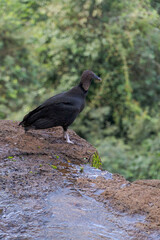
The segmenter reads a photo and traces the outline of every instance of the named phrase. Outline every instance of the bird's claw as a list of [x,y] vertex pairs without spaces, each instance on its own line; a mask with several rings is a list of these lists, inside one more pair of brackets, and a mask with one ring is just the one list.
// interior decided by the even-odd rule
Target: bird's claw
[[74,144],[74,142],[70,140],[65,141],[70,144]]

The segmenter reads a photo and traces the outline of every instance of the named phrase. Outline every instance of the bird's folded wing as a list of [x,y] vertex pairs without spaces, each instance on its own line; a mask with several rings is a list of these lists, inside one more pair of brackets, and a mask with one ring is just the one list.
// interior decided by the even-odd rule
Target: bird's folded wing
[[43,118],[53,118],[53,116],[58,114],[66,112],[74,111],[78,110],[76,108],[71,101],[69,101],[65,100],[60,102],[61,101],[55,100],[57,101],[49,101],[44,103],[35,109],[30,112],[25,116],[23,120],[19,125],[24,125],[26,126],[31,124],[38,119]]

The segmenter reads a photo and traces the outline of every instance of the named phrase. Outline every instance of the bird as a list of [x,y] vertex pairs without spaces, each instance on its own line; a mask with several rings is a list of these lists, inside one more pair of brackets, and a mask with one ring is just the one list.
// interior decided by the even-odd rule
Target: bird
[[81,79],[78,85],[74,87],[67,91],[58,94],[48,99],[38,107],[28,113],[18,125],[24,127],[25,133],[31,129],[37,130],[38,129],[45,129],[60,126],[63,128],[63,136],[64,140],[68,143],[74,144],[70,139],[67,130],[68,128],[74,121],[79,114],[84,109],[85,103],[85,99],[89,89],[92,80],[96,79],[101,81],[101,78],[97,76],[94,72],[89,70],[85,70],[81,75]]

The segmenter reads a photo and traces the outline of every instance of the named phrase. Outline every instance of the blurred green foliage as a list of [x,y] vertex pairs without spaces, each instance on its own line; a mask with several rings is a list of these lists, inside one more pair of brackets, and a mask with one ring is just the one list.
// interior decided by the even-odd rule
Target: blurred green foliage
[[160,155],[159,116],[158,112],[160,104],[160,29],[159,25],[160,19],[160,4],[154,0],[137,0],[133,1],[125,0],[84,0],[80,1],[36,0],[0,0],[0,119],[21,119],[23,115],[49,97],[57,93],[70,88],[79,82],[81,73],[86,69],[90,69],[103,78],[102,84],[92,83],[87,99],[87,106],[72,126],[78,133],[97,147],[102,158],[104,167],[108,170],[121,173],[130,180],[138,178],[160,178]]

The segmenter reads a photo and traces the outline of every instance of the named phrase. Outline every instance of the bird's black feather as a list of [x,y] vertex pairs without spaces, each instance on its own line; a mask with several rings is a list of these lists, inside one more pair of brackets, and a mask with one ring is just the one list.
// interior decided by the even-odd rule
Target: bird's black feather
[[65,131],[66,131],[69,125],[71,125],[79,113],[83,110],[85,103],[85,98],[92,79],[96,78],[96,76],[98,80],[101,78],[99,78],[92,72],[88,70],[83,73],[80,84],[78,86],[74,87],[70,90],[56,95],[50,98],[38,107],[33,110],[26,115],[20,123],[19,125],[22,125],[25,129],[26,131],[30,129],[44,129],[58,126],[62,126]]
[[29,127],[36,129],[43,129],[58,126],[62,126],[66,127],[70,125],[75,119],[78,114],[84,107],[84,97],[85,97],[82,91],[79,87],[75,87],[69,91],[54,96],[47,100],[41,105],[26,115],[23,120],[20,124],[24,127]]

